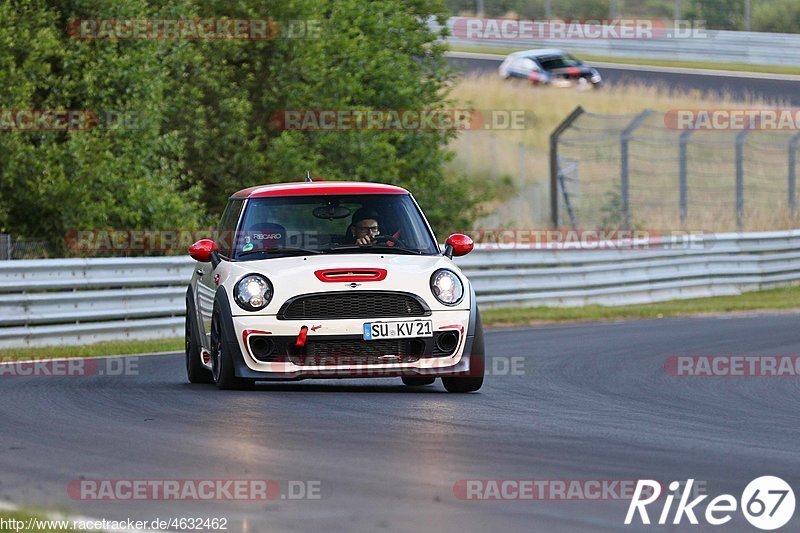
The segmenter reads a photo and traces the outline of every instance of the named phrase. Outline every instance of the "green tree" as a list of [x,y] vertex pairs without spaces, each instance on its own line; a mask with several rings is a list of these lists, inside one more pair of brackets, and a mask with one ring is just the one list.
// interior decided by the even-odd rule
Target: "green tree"
[[[409,187],[421,203],[440,232],[467,225],[475,217],[475,205],[481,198],[471,185],[442,173],[442,163],[449,157],[446,148],[455,131],[341,131],[319,132],[282,131],[271,126],[272,115],[282,110],[361,109],[436,109],[448,105],[444,98],[450,80],[437,34],[430,31],[425,21],[432,15],[444,20],[444,8],[439,2],[393,0],[365,3],[358,0],[329,0],[320,2],[273,3],[265,11],[278,21],[303,20],[318,24],[319,36],[245,42],[209,43],[185,48],[171,61],[176,103],[168,121],[171,128],[185,133],[187,141],[187,173],[202,186],[204,202],[212,212],[220,212],[229,192],[249,185],[302,179],[306,170],[327,179],[381,181]],[[234,17],[264,17],[265,8],[241,1],[233,12],[227,2],[207,1],[189,5],[190,13],[203,16],[224,12]]]
[[707,28],[711,29],[734,30],[742,30],[744,25],[744,0],[693,0],[686,14],[686,18],[704,20]]
[[[358,131],[305,132],[276,130],[269,121],[276,111],[288,109],[434,109],[447,107],[446,94],[450,79],[437,35],[428,30],[426,20],[433,15],[444,21],[444,5],[438,0],[366,2],[358,0],[264,0],[175,0],[167,3],[144,0],[74,0],[68,3],[40,0],[15,0],[0,6],[0,109],[86,109],[117,112],[136,119],[136,127],[110,127],[106,124],[84,132],[0,132],[0,230],[44,240],[58,248],[68,230],[96,228],[192,228],[217,218],[230,192],[250,185],[301,179],[306,170],[329,179],[382,181],[407,186],[417,196],[439,233],[470,224],[480,197],[471,185],[441,171],[454,131]],[[205,41],[77,40],[66,34],[67,23],[80,18],[186,18],[223,16],[233,18],[272,18],[285,25],[290,20],[317,21],[320,33],[315,37],[246,41]]]
[[753,30],[761,32],[792,33],[796,33],[800,32],[800,3],[796,0],[771,0],[768,2],[759,2],[754,4],[753,9]]
[[[96,128],[77,131],[0,131],[0,212],[6,213],[1,230],[46,241],[55,253],[64,250],[64,239],[70,230],[92,228],[146,228],[159,229],[196,226],[201,220],[196,187],[181,184],[184,146],[178,133],[162,130],[159,120],[167,103],[166,69],[152,58],[158,53],[158,44],[137,42],[78,41],[65,34],[68,19],[97,16],[98,11],[110,16],[142,16],[148,12],[146,2],[73,2],[71,10],[55,10],[41,0],[4,3],[0,10],[0,109],[93,110],[101,119]],[[136,128],[117,121],[109,125],[107,116],[135,117]]]

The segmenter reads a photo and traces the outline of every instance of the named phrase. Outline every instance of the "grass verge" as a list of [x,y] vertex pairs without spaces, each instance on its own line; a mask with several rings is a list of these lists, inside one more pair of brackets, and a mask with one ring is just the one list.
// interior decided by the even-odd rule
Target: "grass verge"
[[[522,144],[547,155],[549,148],[550,133],[579,105],[583,106],[586,111],[598,115],[592,127],[616,127],[621,120],[631,120],[645,109],[652,109],[662,113],[678,109],[691,109],[748,108],[767,109],[789,104],[756,97],[739,98],[728,92],[705,94],[693,91],[685,91],[644,84],[608,85],[599,90],[581,91],[574,88],[534,87],[522,80],[504,80],[490,73],[468,74],[454,84],[449,95],[459,106],[471,106],[476,109],[504,109],[527,110],[532,116],[525,127],[492,131],[479,129],[465,132],[457,140],[466,141],[467,136],[483,139],[470,147],[470,152],[483,151],[473,157],[477,160],[489,160],[489,138],[493,133],[500,139]],[[670,137],[677,155],[677,130],[670,129],[661,116],[655,116],[652,127],[640,133],[640,137],[646,134]],[[516,173],[517,157],[509,157],[508,170]],[[546,168],[534,168],[528,170],[546,176]],[[719,137],[727,133],[712,132]],[[458,152],[460,147],[456,145],[454,149]]]
[[547,322],[588,321],[604,321],[626,319],[646,319],[703,314],[712,314],[742,311],[763,311],[787,309],[800,309],[800,286],[791,286],[744,293],[740,295],[690,299],[648,304],[609,307],[597,305],[565,308],[539,307],[487,309],[480,311],[484,325],[498,327]]
[[[746,72],[795,75],[800,75],[800,67],[794,66],[766,65],[731,63],[722,63],[707,61],[665,60],[660,59],[621,57],[584,54],[577,51],[574,55],[587,62],[627,64],[648,66],[719,70],[723,71]],[[525,48],[496,48],[476,46],[450,46],[450,51],[483,53],[505,55],[524,49]]]
[[5,361],[14,360],[67,357],[89,357],[128,354],[137,354],[173,351],[182,351],[184,347],[184,338],[169,338],[167,339],[160,339],[136,341],[118,341],[76,346],[58,346],[35,348],[0,348],[0,359]]
[[[702,93],[646,84],[610,84],[597,91],[533,86],[521,80],[507,81],[492,73],[468,74],[455,82],[448,96],[460,106],[486,110],[525,110],[527,127],[498,130],[477,129],[463,132],[448,145],[456,156],[447,164],[450,172],[492,181],[509,177],[516,191],[510,200],[488,204],[482,209],[492,215],[478,220],[476,228],[538,228],[548,223],[549,201],[549,147],[551,131],[579,104],[587,111],[565,135],[561,155],[570,161],[569,174],[576,179],[572,205],[582,227],[601,227],[618,225],[620,160],[618,139],[625,125],[645,109],[656,110],[637,128],[631,148],[631,183],[637,183],[633,225],[655,229],[701,229],[707,232],[731,231],[737,224],[732,185],[735,175],[736,131],[699,131],[691,136],[687,149],[689,179],[703,184],[691,190],[688,217],[683,223],[677,213],[680,132],[666,119],[668,111],[684,109],[768,109],[789,104],[748,95],[736,95],[726,91]],[[797,228],[798,220],[786,205],[784,190],[790,132],[759,131],[747,137],[746,177],[753,186],[747,190],[748,211],[743,230],[751,231]]]

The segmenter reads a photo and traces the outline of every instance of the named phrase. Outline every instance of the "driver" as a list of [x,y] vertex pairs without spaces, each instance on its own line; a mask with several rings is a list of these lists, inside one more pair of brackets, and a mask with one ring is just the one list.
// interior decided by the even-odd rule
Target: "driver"
[[352,236],[355,240],[356,244],[363,245],[368,245],[373,243],[376,237],[380,235],[380,232],[377,212],[366,207],[362,207],[356,211],[353,215],[351,224],[349,228]]

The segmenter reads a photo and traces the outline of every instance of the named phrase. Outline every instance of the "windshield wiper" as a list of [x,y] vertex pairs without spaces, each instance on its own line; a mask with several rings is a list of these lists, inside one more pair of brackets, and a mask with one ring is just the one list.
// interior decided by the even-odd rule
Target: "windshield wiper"
[[325,250],[328,252],[340,252],[338,251],[349,252],[376,253],[395,253],[415,255],[423,255],[423,251],[409,249],[395,246],[387,246],[375,247],[368,245],[346,245],[342,246],[339,246]]
[[237,257],[241,257],[259,253],[271,254],[276,253],[306,254],[321,254],[322,252],[318,250],[314,250],[302,248],[296,248],[291,247],[287,248],[274,248],[257,250],[253,250],[241,252],[237,253]]

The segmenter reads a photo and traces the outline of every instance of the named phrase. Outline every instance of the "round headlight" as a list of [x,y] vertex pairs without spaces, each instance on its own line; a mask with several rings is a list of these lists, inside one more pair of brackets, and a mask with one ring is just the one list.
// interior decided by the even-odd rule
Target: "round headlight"
[[442,303],[446,305],[455,305],[461,301],[464,293],[463,285],[457,275],[451,271],[444,269],[439,269],[432,275],[430,284],[432,292],[437,299]]
[[243,309],[249,311],[257,311],[266,307],[272,298],[273,292],[273,288],[269,280],[264,276],[257,274],[249,274],[241,279],[235,286],[234,291],[234,298],[237,304]]

